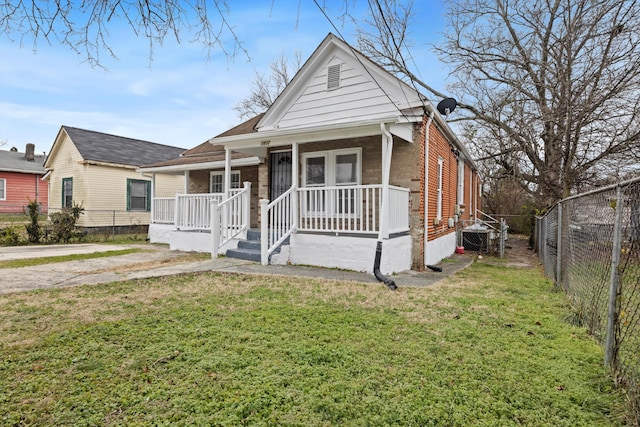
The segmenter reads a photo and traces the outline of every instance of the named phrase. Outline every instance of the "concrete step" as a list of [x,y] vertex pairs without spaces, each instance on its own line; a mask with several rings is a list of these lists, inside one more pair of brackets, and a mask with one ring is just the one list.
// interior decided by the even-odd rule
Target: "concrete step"
[[242,240],[238,242],[238,249],[251,249],[260,251],[261,249],[261,241],[259,240]]
[[247,260],[251,261],[260,262],[261,260],[261,253],[260,249],[254,250],[256,249],[248,249],[230,249],[226,251],[226,256],[230,258]]

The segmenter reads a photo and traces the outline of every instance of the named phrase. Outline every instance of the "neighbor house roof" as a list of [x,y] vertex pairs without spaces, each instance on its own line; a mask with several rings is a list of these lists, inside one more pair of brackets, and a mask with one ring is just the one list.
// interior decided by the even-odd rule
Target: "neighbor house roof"
[[85,161],[91,161],[136,166],[170,160],[178,157],[186,150],[182,148],[141,140],[66,126],[60,128],[65,131]]
[[43,165],[44,159],[44,155],[35,154],[33,162],[26,159],[25,153],[21,153],[17,151],[10,151],[0,150],[0,171],[13,172],[43,175],[46,171]]

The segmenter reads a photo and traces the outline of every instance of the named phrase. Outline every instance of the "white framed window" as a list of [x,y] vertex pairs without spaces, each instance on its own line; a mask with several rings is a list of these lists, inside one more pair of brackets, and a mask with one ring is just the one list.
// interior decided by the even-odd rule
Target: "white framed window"
[[464,184],[465,166],[464,162],[461,157],[458,160],[458,180],[457,203],[459,205],[464,205]]
[[0,200],[6,200],[6,179],[0,178]]
[[132,179],[127,179],[127,211],[150,211],[151,205],[151,181]]
[[[224,171],[211,171],[210,174],[210,178],[209,193],[224,193]],[[233,189],[240,189],[241,187],[240,171],[236,170],[231,170],[231,180],[230,187],[233,191]]]
[[[302,157],[303,169],[303,186],[308,187],[343,187],[359,185],[361,182],[362,152],[361,148],[346,149],[304,153]],[[308,213],[317,212],[346,215],[356,214],[358,210],[357,190],[349,188],[342,189],[334,188],[328,193],[324,191],[308,191],[306,196],[302,202],[306,205],[302,209]]]
[[444,160],[441,156],[438,159],[438,170],[437,193],[437,208],[436,217],[438,220],[442,220],[442,208],[443,186],[443,178]]

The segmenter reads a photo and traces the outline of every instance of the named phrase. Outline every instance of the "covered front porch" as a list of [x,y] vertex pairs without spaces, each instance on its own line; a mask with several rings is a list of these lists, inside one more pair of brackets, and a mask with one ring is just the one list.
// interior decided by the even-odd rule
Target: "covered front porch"
[[[242,189],[230,191],[228,196],[224,193],[178,194],[171,198],[152,198],[151,241],[169,244],[173,249],[211,252],[212,256],[223,255],[230,249],[236,249],[238,242],[247,238],[248,231],[253,228],[260,231],[260,260],[262,264],[291,262],[291,258],[301,258],[299,263],[314,263],[304,261],[304,252],[309,250],[321,257],[318,245],[328,245],[335,254],[344,243],[357,253],[350,256],[362,257],[361,246],[367,247],[374,244],[383,229],[385,238],[406,236],[409,230],[409,189],[392,186],[388,188],[390,202],[383,213],[383,188],[382,184],[304,188],[291,188],[273,201],[251,199],[252,182],[245,182]],[[250,213],[252,204],[259,206],[259,227],[252,227]],[[284,243],[290,247],[285,257],[272,256]],[[367,265],[371,263],[370,257],[366,257]],[[300,245],[309,247],[304,249]]]
[[[233,254],[239,245],[245,249],[249,230],[259,233],[259,246],[253,248],[262,264],[283,263],[318,265],[371,272],[377,241],[385,240],[385,247],[397,246],[383,257],[382,266],[388,273],[411,269],[411,188],[390,183],[390,170],[393,138],[385,125],[367,124],[350,128],[308,129],[297,132],[272,133],[268,142],[255,134],[214,138],[225,150],[224,168],[220,172],[223,191],[193,194],[186,192],[167,198],[152,197],[150,240],[170,244],[173,249],[211,252],[212,256]],[[260,159],[252,180],[243,180],[247,173],[237,174],[243,182],[241,188],[233,188],[234,174],[233,156],[238,153]],[[409,145],[405,140],[401,145]]]

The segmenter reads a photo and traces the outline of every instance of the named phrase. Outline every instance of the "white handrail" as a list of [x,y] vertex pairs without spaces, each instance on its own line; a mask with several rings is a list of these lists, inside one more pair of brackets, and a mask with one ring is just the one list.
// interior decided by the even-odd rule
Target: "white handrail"
[[269,257],[292,233],[295,228],[293,211],[294,207],[291,199],[296,188],[292,187],[270,203],[265,199],[260,200],[261,216],[261,262],[264,266],[268,264]]
[[249,228],[250,224],[250,200],[251,182],[245,182],[242,190],[236,192],[230,197],[220,203],[216,199],[211,200],[210,221],[213,240],[212,257],[217,256],[219,248],[223,246]]

